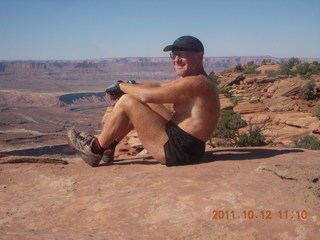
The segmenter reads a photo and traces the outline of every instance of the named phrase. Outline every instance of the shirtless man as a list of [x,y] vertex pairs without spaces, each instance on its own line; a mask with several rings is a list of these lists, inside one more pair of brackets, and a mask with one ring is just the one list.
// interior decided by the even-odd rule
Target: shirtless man
[[[73,129],[69,130],[68,135],[69,145],[81,156],[83,160],[91,166],[98,166],[101,160],[107,162],[112,161],[115,147],[120,140],[134,128],[135,128],[143,145],[156,160],[167,166],[173,166],[196,163],[205,152],[205,143],[210,137],[218,122],[220,110],[220,105],[215,83],[206,73],[203,66],[204,47],[198,38],[190,36],[181,36],[171,45],[165,46],[164,51],[171,51],[170,55],[174,69],[179,78],[165,83],[150,82],[134,84],[119,82],[106,89],[112,99],[119,99],[111,113],[103,121],[103,128],[101,134],[97,137],[84,132],[77,132]],[[171,102],[174,110],[172,114],[162,105]]]

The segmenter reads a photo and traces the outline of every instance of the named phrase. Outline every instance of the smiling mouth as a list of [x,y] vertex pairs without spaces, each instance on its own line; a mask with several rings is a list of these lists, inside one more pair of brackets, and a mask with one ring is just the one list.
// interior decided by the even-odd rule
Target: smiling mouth
[[177,68],[182,68],[187,64],[175,64],[174,66]]

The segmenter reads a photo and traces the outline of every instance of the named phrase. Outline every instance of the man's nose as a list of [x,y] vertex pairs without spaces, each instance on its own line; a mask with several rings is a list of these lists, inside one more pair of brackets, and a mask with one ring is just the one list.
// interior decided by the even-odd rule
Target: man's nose
[[181,57],[179,55],[175,55],[173,60],[177,62],[181,60]]

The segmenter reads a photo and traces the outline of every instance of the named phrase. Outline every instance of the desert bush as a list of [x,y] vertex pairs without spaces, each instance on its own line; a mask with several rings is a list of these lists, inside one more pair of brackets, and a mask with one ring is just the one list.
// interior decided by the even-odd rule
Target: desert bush
[[226,97],[231,98],[232,97],[232,93],[230,92],[231,88],[232,87],[221,87],[223,88],[218,88],[218,93],[220,94],[224,94]]
[[222,139],[214,145],[225,146],[237,146],[241,147],[256,146],[262,146],[267,145],[266,139],[263,133],[261,127],[255,126],[250,123],[249,124],[249,129],[248,133],[239,134],[239,129],[247,126],[248,123],[242,119],[240,115],[236,113],[232,110],[222,110],[219,122],[215,131],[212,136],[218,138]]
[[296,73],[300,74],[303,78],[310,78],[312,74],[320,74],[320,64],[316,61],[315,61],[311,63],[304,63],[296,65]]
[[257,65],[252,61],[251,61],[249,62],[248,62],[243,71],[243,73],[248,74],[257,74],[261,73],[261,71],[257,71],[256,68],[259,66]]
[[231,96],[230,100],[231,102],[234,106],[238,104],[239,102],[243,100],[243,97],[239,96]]
[[306,102],[306,105],[309,107],[315,106],[314,105],[312,100],[310,100]]
[[239,147],[258,146],[263,146],[267,145],[264,134],[263,135],[262,130],[260,127],[256,126],[254,128],[251,124],[248,134],[246,133],[240,134],[237,144]]
[[265,73],[267,76],[268,77],[275,77],[279,74],[278,73],[276,70],[270,69],[268,70],[266,70]]
[[261,63],[261,65],[274,64],[271,59],[263,59]]
[[296,65],[300,64],[301,62],[299,58],[295,58],[294,57],[290,58],[287,62],[283,63],[286,65],[291,69]]
[[246,121],[242,120],[240,115],[236,113],[232,110],[221,110],[220,120],[219,121],[217,127],[212,136],[214,137],[227,139],[228,140],[235,140],[238,136],[239,135],[238,130],[243,127],[247,125]]
[[248,74],[259,74],[262,72],[260,71],[259,71],[254,68],[250,68],[252,67],[248,68],[245,68],[245,71],[244,69],[243,73]]
[[315,86],[315,81],[313,80],[311,80],[301,88],[299,93],[298,96],[299,97],[302,99],[306,100],[310,100],[315,98],[316,97]]
[[310,77],[312,73],[311,72],[311,65],[308,63],[302,63],[304,64],[300,64],[296,66],[296,69],[297,73],[301,75],[301,76],[308,77],[306,76]]
[[318,74],[319,76],[320,72],[320,66],[319,62],[315,61],[313,61],[310,67],[310,70],[312,74]]
[[320,150],[320,140],[318,140],[315,136],[311,135],[308,135],[304,136],[294,140],[295,147],[300,148],[310,149],[315,150]]
[[277,73],[280,75],[284,75],[289,76],[291,72],[291,71],[290,67],[286,65],[282,65],[278,71]]
[[213,70],[209,75],[209,76],[218,86],[219,82],[218,77]]
[[[281,75],[294,76],[298,74],[303,78],[308,79],[310,79],[312,74],[320,74],[320,64],[316,61],[315,61],[311,63],[301,63],[301,61],[297,58],[292,58],[288,61],[283,63],[280,68],[278,72]],[[297,66],[294,68],[292,67]]]
[[278,72],[279,75],[293,76],[296,75],[297,71],[292,69],[295,66],[299,64],[300,64],[301,61],[297,58],[292,57],[287,61],[282,63],[282,64]]
[[235,66],[235,71],[237,72],[241,72],[245,69],[243,67],[240,63]]

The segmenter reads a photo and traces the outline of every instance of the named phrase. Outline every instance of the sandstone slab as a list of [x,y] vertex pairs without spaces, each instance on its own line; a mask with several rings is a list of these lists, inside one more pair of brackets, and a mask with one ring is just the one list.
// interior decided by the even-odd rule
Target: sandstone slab
[[168,168],[151,159],[132,157],[118,158],[114,165],[91,168],[81,161],[72,162],[66,165],[55,161],[45,164],[36,161],[32,163],[0,164],[0,239],[149,239],[197,239],[201,240],[248,239],[266,240],[273,239],[317,239],[320,233],[320,176],[319,151],[292,149],[250,148],[222,148],[220,149],[208,149],[200,164]]
[[271,98],[265,99],[263,103],[268,107],[270,111],[277,112],[282,112],[286,111],[297,110],[298,109],[298,105],[295,102],[295,101],[288,97],[282,96],[277,96]]

